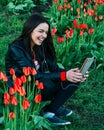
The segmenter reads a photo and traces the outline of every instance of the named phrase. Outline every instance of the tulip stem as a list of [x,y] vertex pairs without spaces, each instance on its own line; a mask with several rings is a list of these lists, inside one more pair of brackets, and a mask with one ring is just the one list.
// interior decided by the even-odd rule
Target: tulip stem
[[17,110],[16,112],[16,106],[14,109],[15,116],[14,121],[14,130],[18,129],[17,128],[16,124],[17,122],[16,123],[17,119],[16,121],[17,117],[17,112],[16,114]]
[[19,102],[20,105],[20,110],[19,108],[20,116],[20,130],[22,130],[22,115],[23,117],[22,112],[22,108],[21,107],[22,107],[21,103],[22,105],[21,97],[20,95],[19,99],[20,103]]

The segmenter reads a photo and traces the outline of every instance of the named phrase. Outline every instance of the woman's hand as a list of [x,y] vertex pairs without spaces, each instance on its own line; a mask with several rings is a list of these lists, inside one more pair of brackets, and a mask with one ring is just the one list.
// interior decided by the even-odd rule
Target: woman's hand
[[81,82],[85,81],[88,76],[88,72],[86,72],[86,73],[83,77],[79,69],[77,68],[73,68],[75,69],[71,69],[66,72],[66,79],[71,82],[78,83],[76,82]]

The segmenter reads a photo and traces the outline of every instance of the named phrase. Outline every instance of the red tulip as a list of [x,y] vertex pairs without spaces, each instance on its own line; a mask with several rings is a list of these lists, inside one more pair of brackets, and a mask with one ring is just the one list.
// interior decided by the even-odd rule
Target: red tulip
[[77,1],[80,5],[81,1],[81,0],[77,0]]
[[53,37],[57,31],[58,30],[54,27],[53,29],[52,27],[51,34]]
[[81,33],[78,35],[83,36],[84,35],[84,31],[83,30],[79,32]]
[[58,36],[57,41],[60,43],[64,41],[64,37],[59,37]]
[[12,67],[10,70],[10,74],[13,75],[15,74],[15,71]]
[[62,5],[59,5],[58,7],[58,11],[61,11],[62,9]]
[[41,94],[37,94],[34,99],[34,100],[36,103],[40,103],[42,99],[42,98]]
[[64,0],[64,2],[68,2],[68,0]]
[[35,69],[36,68],[31,68],[31,73],[32,75],[36,75],[37,73]]
[[31,68],[29,67],[25,67],[24,66],[23,71],[26,76],[29,76],[31,73]]
[[22,83],[26,83],[26,79],[25,75],[22,75],[20,78],[22,82]]
[[0,80],[4,79],[3,78],[3,74],[4,76],[3,72],[0,71]]
[[15,118],[15,116],[14,112],[10,112],[9,117],[10,118]]
[[22,105],[24,109],[25,110],[26,110],[30,107],[30,103],[29,103],[28,99],[24,99]]
[[10,103],[10,97],[9,93],[5,92],[7,93],[4,93],[4,98],[3,96],[4,100],[4,104],[7,105]]
[[22,82],[20,78],[16,78],[14,84],[19,85],[21,86]]
[[38,85],[39,83],[39,81],[37,79],[35,82],[35,85]]
[[15,106],[19,103],[18,102],[15,96],[11,96],[11,104]]
[[71,9],[71,6],[69,2],[67,5],[68,10],[70,7]]
[[24,87],[20,87],[19,92],[19,93],[21,96],[25,96],[26,94]]
[[80,29],[84,29],[88,28],[88,25],[86,24],[80,24],[79,27]]
[[70,29],[69,36],[71,37],[73,35],[74,31],[74,29]]
[[94,28],[91,28],[88,30],[88,34],[92,34],[94,32]]
[[10,95],[16,94],[15,93],[15,89],[12,87],[10,87],[9,91]]
[[58,0],[54,0],[54,4],[58,4]]
[[79,28],[79,23],[78,25],[76,19],[73,20],[74,28]]
[[43,82],[40,82],[37,87],[38,87],[39,90],[41,90],[45,87],[44,86]]
[[20,85],[19,85],[15,83],[14,83],[13,87],[14,87],[15,92],[19,92],[20,87],[19,89]]
[[2,74],[4,73],[0,71],[0,80],[4,80],[2,81],[7,82],[8,81],[8,77],[4,74]]

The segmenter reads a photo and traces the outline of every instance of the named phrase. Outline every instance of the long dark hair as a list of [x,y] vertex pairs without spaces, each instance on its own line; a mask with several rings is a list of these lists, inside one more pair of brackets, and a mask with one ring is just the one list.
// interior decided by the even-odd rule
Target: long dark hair
[[30,47],[31,33],[34,29],[35,28],[40,24],[43,23],[47,23],[49,26],[48,34],[47,37],[44,42],[41,46],[34,46],[38,49],[34,49],[37,50],[37,53],[42,56],[43,55],[41,51],[44,46],[44,48],[45,56],[50,58],[54,60],[56,60],[55,49],[53,43],[52,37],[51,34],[50,25],[48,21],[45,17],[38,13],[35,13],[31,15],[24,24],[23,29],[21,35],[12,43],[15,43],[19,41],[23,41],[24,44],[27,49],[30,49]]

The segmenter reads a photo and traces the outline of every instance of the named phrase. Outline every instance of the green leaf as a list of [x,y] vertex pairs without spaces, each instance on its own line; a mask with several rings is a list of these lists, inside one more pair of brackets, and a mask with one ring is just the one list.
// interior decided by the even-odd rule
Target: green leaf
[[64,67],[61,63],[57,63],[60,68],[64,69]]
[[14,9],[15,7],[15,5],[11,2],[6,6],[10,9]]
[[97,51],[91,51],[92,55],[97,58],[100,56],[99,52]]
[[15,9],[18,10],[23,10],[23,8],[27,6],[26,4],[22,5],[24,4],[20,4],[16,6]]
[[33,117],[35,126],[35,130],[37,127],[38,129],[41,128],[45,128],[49,130],[52,130],[51,125],[44,117],[38,115],[34,115]]
[[50,103],[50,101],[42,101],[40,104],[39,109],[39,113],[42,109],[42,108]]
[[5,123],[5,130],[11,130],[13,122],[13,119],[10,119],[6,125]]
[[101,64],[100,63],[97,67],[98,70],[100,68],[104,65]]
[[104,41],[100,41],[100,42],[97,43],[101,45],[104,46]]
[[0,124],[3,124],[4,120],[4,117],[2,117],[4,116],[0,117]]

